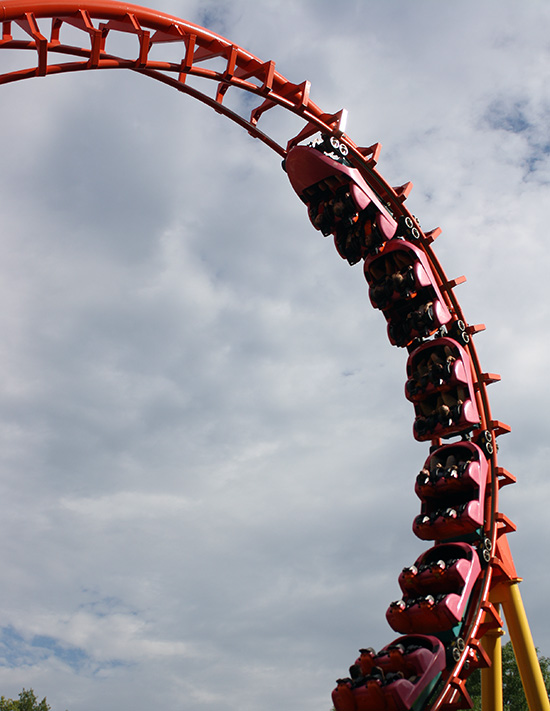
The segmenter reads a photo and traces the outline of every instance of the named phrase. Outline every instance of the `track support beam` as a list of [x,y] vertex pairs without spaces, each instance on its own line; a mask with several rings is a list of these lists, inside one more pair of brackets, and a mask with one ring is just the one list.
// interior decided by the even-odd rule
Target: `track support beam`
[[[530,711],[550,711],[550,702],[540,667],[537,652],[535,647],[519,589],[520,578],[498,585],[492,592],[493,602],[501,604],[514,652],[528,705]],[[491,710],[493,706],[482,707]]]
[[482,709],[487,709],[493,711],[503,711],[502,661],[502,651],[501,638],[504,633],[502,627],[488,631],[482,640],[482,645],[491,661],[491,666],[481,670],[482,697]]

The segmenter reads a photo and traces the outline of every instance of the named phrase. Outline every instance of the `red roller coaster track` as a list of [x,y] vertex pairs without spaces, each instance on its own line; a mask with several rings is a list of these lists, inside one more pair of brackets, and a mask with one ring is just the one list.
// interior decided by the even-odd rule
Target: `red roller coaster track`
[[[550,709],[540,689],[541,681],[517,591],[518,580],[506,536],[516,527],[498,508],[499,489],[516,479],[497,463],[496,438],[511,429],[492,417],[487,389],[500,376],[482,371],[472,337],[485,326],[468,324],[453,290],[464,278],[448,279],[431,246],[441,230],[423,232],[405,206],[411,183],[393,189],[375,169],[381,146],[359,147],[345,134],[346,112],[325,113],[310,100],[310,82],[292,83],[276,71],[274,61],[263,61],[224,38],[192,23],[147,8],[104,0],[86,0],[81,4],[68,0],[31,0],[0,3],[1,39],[0,49],[21,50],[20,56],[31,58],[30,66],[0,73],[0,84],[54,74],[103,69],[127,69],[155,79],[202,102],[238,124],[285,159],[309,138],[320,134],[344,149],[346,165],[358,173],[381,205],[396,223],[408,225],[408,235],[423,261],[450,316],[445,328],[434,335],[460,334],[460,345],[472,370],[472,390],[480,420],[462,440],[480,446],[487,461],[483,525],[470,540],[482,565],[458,630],[444,640],[448,651],[445,669],[429,695],[420,700],[414,698],[406,708],[437,711],[472,707],[465,682],[474,669],[490,667],[494,651],[494,637],[503,623],[499,612],[503,606],[531,709]],[[303,121],[303,129],[283,146],[259,128],[263,115],[275,107],[282,107]],[[256,96],[258,102],[248,117],[227,106],[227,95],[237,89]],[[180,62],[153,60],[151,48],[169,43],[181,46]],[[135,37],[135,52],[130,58],[117,55],[116,40],[123,33]],[[371,708],[350,697],[351,701],[336,700],[339,709]],[[444,445],[440,436],[422,438],[431,443],[432,452]],[[74,37],[80,31],[81,45],[66,44],[66,36]],[[382,247],[380,253],[390,254],[391,249]],[[347,680],[347,689],[356,688]],[[312,207],[303,193],[300,197]]]

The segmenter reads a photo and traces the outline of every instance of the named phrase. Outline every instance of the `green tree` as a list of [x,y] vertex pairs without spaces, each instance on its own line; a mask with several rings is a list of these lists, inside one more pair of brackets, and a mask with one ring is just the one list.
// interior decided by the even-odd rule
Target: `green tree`
[[47,702],[45,697],[39,702],[36,697],[34,691],[31,689],[28,690],[24,689],[19,693],[19,699],[15,700],[1,696],[0,699],[0,711],[50,711],[51,708]]
[[[511,642],[507,642],[502,648],[503,703],[504,711],[529,711]],[[481,675],[479,669],[472,674],[467,683],[467,687],[474,703],[474,711],[481,711]],[[546,689],[550,694],[550,658],[540,655],[537,648],[537,653]]]

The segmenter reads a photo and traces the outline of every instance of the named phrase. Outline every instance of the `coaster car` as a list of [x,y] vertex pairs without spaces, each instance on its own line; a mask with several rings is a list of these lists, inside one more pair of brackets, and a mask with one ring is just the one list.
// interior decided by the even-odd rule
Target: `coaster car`
[[369,254],[376,252],[385,241],[393,238],[397,230],[397,223],[374,190],[367,183],[359,171],[343,158],[334,153],[323,152],[323,143],[313,146],[296,146],[290,150],[285,160],[285,169],[294,190],[308,207],[308,214],[313,226],[327,236],[332,233],[335,238],[335,245],[340,255],[352,265]]
[[335,711],[409,711],[414,708],[418,708],[435,686],[446,663],[444,646],[437,638],[425,635],[402,636],[385,647],[378,654],[373,656],[373,665],[368,674],[359,674],[359,659],[350,669],[353,678],[340,680],[332,695]]
[[422,344],[409,355],[406,368],[408,377],[405,387],[405,397],[412,402],[416,402],[431,394],[455,388],[459,385],[465,386],[473,392],[473,383],[471,363],[469,356],[462,346],[453,339],[448,337],[442,337]]
[[414,401],[415,415],[413,426],[413,436],[418,441],[426,441],[439,437],[444,438],[466,433],[480,425],[480,419],[474,393],[473,384],[457,384],[453,387],[443,387],[434,392],[423,395]]
[[[422,502],[421,514],[415,518],[413,525],[413,533],[423,540],[443,540],[451,538],[466,537],[476,532],[484,524],[484,503],[488,469],[487,460],[480,447],[470,442],[461,442],[440,447],[429,456],[417,477],[415,485],[415,492]],[[456,516],[445,513],[450,510],[456,512]]]
[[405,568],[399,580],[403,593],[402,600],[391,603],[386,614],[389,624],[395,631],[405,634],[415,633],[436,634],[450,630],[461,621],[464,615],[472,589],[481,572],[481,566],[476,550],[468,543],[459,542],[441,544],[433,547],[419,557],[412,568],[416,568],[416,574],[407,577]]
[[397,239],[386,243],[380,253],[367,256],[365,260],[364,273],[369,286],[369,296],[373,306],[383,311],[388,323],[388,336],[392,344],[401,347],[408,346],[416,340],[425,338],[433,334],[444,325],[450,322],[451,316],[425,254],[418,247],[405,240]]

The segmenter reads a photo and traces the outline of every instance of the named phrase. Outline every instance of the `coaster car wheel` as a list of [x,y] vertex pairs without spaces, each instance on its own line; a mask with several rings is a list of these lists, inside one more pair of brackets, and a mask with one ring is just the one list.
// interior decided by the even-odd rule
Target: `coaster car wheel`
[[470,341],[470,336],[467,332],[465,322],[459,319],[459,320],[455,321],[449,329],[449,335],[462,345],[467,345]]

